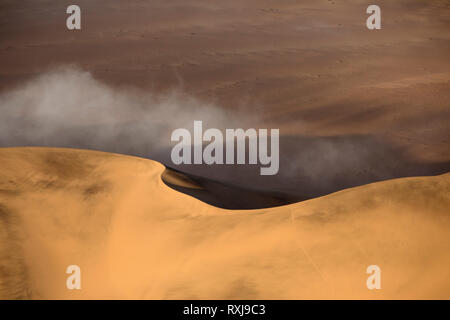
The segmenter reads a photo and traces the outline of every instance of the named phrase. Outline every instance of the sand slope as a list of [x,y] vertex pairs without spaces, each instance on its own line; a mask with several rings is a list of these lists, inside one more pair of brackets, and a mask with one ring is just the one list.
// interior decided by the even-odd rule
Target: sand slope
[[[299,1],[249,0],[210,1],[206,0],[163,0],[143,1],[77,0],[82,10],[82,31],[69,31],[66,27],[67,2],[2,0],[0,4],[0,146],[40,146],[94,149],[155,159],[170,166],[170,133],[177,128],[191,126],[194,120],[203,120],[205,127],[226,128],[280,128],[280,173],[270,180],[249,166],[186,166],[178,170],[225,184],[247,188],[258,187],[256,201],[234,204],[242,208],[255,208],[277,203],[280,199],[262,201],[259,193],[276,191],[282,194],[281,202],[290,203],[377,181],[409,176],[428,176],[450,171],[450,13],[447,0],[377,0],[382,12],[382,30],[367,30],[366,23],[368,2],[359,0],[331,1],[304,0]],[[181,93],[170,108],[164,104],[163,112],[158,112],[159,102],[173,96],[173,91]],[[159,150],[148,144],[168,147]]]
[[[216,208],[170,188],[160,180],[165,168],[158,162],[114,154],[67,149],[27,148],[1,148],[0,156],[0,298],[136,298],[140,299],[189,298],[273,299],[348,298],[376,299],[381,298],[450,298],[450,214],[450,175],[397,179],[345,190],[323,197],[291,205],[269,209],[230,211]],[[82,290],[67,290],[65,269],[72,264],[80,265],[82,273]],[[378,264],[382,271],[381,290],[371,291],[366,288],[366,267],[372,264]]]

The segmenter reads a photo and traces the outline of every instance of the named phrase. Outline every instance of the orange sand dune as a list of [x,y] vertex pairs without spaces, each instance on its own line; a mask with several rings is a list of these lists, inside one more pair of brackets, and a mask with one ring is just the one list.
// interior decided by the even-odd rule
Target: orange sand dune
[[[67,149],[29,148],[1,148],[0,156],[0,298],[66,299],[81,298],[126,298],[148,299],[185,298],[265,299],[358,298],[365,299],[450,298],[450,236],[450,175],[397,179],[345,190],[323,197],[295,204],[270,209],[233,211],[216,208],[170,188],[161,179],[165,167],[154,161],[108,153]],[[81,266],[82,290],[66,290],[66,267],[73,264]],[[381,290],[367,290],[365,269],[373,263],[381,268]]]

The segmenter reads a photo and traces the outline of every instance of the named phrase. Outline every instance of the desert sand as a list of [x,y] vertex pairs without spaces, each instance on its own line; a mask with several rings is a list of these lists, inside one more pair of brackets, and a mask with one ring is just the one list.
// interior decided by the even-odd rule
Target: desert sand
[[[148,299],[192,298],[197,299],[349,299],[450,298],[450,238],[449,234],[450,184],[450,12],[447,0],[378,0],[382,17],[382,30],[370,31],[365,27],[367,2],[359,0],[340,1],[320,0],[235,0],[221,1],[199,0],[144,1],[76,0],[82,11],[82,30],[69,32],[66,27],[66,2],[50,0],[1,0],[0,13],[0,299],[75,299],[79,298]],[[280,170],[277,176],[262,177],[253,166],[174,166],[169,160],[171,131],[195,120],[211,121],[210,127],[235,128],[234,118],[245,121],[244,128],[280,128]],[[66,290],[66,267],[73,264],[82,267],[82,290]],[[366,267],[380,265],[382,290],[366,289]]]
[[[450,175],[395,179],[344,190],[322,197],[290,205],[258,210],[226,210],[214,207],[170,188],[162,180],[166,167],[154,161],[116,154],[69,149],[35,148],[1,148],[0,156],[0,298],[67,299],[85,298],[140,299],[345,299],[350,298],[367,299],[450,298],[450,239],[448,232],[450,225]],[[66,267],[73,264],[81,266],[82,290],[66,290]],[[381,268],[381,290],[367,290],[365,269],[373,263]],[[179,177],[170,181],[194,187]]]
[[[280,171],[277,176],[263,179],[250,167],[184,166],[178,170],[226,184],[262,193],[258,200],[227,206],[231,208],[255,208],[295,202],[324,195],[343,189],[378,181],[403,177],[441,174],[450,171],[449,125],[450,77],[449,19],[448,0],[377,0],[382,11],[382,30],[370,31],[365,27],[367,2],[356,0],[346,1],[308,0],[296,1],[248,0],[210,1],[206,0],[140,1],[78,0],[82,13],[82,28],[79,32],[66,30],[66,3],[47,0],[5,0],[0,2],[0,99],[15,89],[25,91],[22,85],[61,66],[74,65],[91,74],[100,84],[83,80],[90,86],[79,88],[76,84],[62,88],[74,101],[88,94],[90,87],[103,86],[135,96],[143,92],[158,95],[177,89],[205,103],[211,103],[227,114],[259,115],[247,120],[246,128],[280,128]],[[101,114],[86,121],[74,121],[72,114],[63,117],[67,102],[64,95],[59,99],[59,83],[71,84],[71,79],[63,78],[48,84],[47,91],[38,86],[35,93],[24,94],[28,109],[23,110],[24,119],[36,112],[32,109],[50,95],[52,104],[44,106],[61,114],[56,131],[40,122],[0,121],[0,146],[42,146],[93,149],[150,158],[169,166],[170,148],[157,152],[148,145],[153,133],[135,129],[143,125],[134,119],[126,119],[117,109],[106,113],[120,118],[114,127],[121,129],[122,136],[112,135]],[[89,99],[79,101],[102,111],[105,103],[88,95]],[[181,114],[168,111],[162,120],[170,126]],[[159,131],[160,141],[170,142],[170,133]],[[277,199],[269,200],[265,192],[279,192]],[[182,101],[179,108],[188,112],[190,108]],[[225,128],[236,128],[233,124],[222,120]],[[17,127],[26,129],[22,138],[16,131]],[[91,138],[100,134],[105,137],[100,142]],[[9,123],[13,123],[12,130],[1,131]],[[131,105],[125,101],[121,107],[126,111]],[[147,105],[148,114],[152,116],[152,105]],[[221,205],[224,201],[213,200],[212,204]],[[33,128],[46,127],[33,134]]]

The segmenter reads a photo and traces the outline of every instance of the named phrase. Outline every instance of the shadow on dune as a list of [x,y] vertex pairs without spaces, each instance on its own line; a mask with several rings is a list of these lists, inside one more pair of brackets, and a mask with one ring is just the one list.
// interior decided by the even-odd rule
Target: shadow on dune
[[175,166],[166,158],[160,155],[158,159],[170,168],[181,172],[201,186],[203,190],[182,187],[170,183],[166,183],[173,188],[216,206],[229,209],[252,209],[276,206],[297,202],[321,196],[344,189],[379,181],[410,176],[425,176],[441,174],[449,171],[450,163],[428,163],[416,161],[408,154],[407,150],[372,136],[310,137],[280,137],[280,168],[278,174],[273,176],[259,176],[259,165],[183,165]]
[[[300,136],[280,136],[280,165],[278,174],[273,176],[260,176],[260,165],[174,165],[170,159],[171,148],[156,147],[144,139],[135,139],[140,136],[132,126],[113,139],[91,139],[99,127],[93,126],[74,129],[74,134],[55,134],[45,139],[31,138],[0,140],[0,146],[40,146],[91,149],[149,158],[158,161],[191,179],[201,186],[201,189],[188,188],[167,182],[170,187],[216,206],[229,209],[253,209],[277,206],[305,200],[321,196],[344,189],[379,181],[410,176],[425,176],[441,174],[450,171],[450,162],[421,162],[413,158],[404,147],[395,145],[377,136],[364,136],[360,135],[324,137]],[[16,141],[13,145],[8,141]]]
[[274,192],[256,190],[252,188],[245,188],[191,174],[187,174],[172,168],[167,168],[164,175],[171,175],[175,174],[179,176],[183,176],[196,184],[199,188],[190,188],[176,183],[172,183],[163,177],[163,181],[170,187],[178,191],[189,195],[209,204],[226,209],[252,209],[265,208],[279,206],[300,201],[296,196]]

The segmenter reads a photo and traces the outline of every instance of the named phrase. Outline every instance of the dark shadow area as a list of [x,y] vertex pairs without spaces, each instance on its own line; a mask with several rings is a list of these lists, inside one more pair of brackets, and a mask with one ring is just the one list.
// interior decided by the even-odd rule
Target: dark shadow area
[[[395,145],[379,137],[371,136],[336,136],[332,137],[286,136],[280,137],[280,165],[278,174],[271,176],[260,176],[260,165],[205,165],[174,165],[170,159],[171,147],[162,148],[135,137],[143,134],[131,126],[114,139],[91,139],[99,130],[98,126],[92,127],[74,128],[63,133],[45,137],[22,137],[15,139],[12,134],[7,137],[0,138],[0,146],[34,146],[67,147],[98,150],[142,157],[155,160],[187,176],[201,186],[201,190],[187,188],[170,184],[175,189],[218,207],[233,209],[253,209],[283,205],[321,196],[344,189],[384,180],[412,176],[427,176],[441,174],[450,171],[450,162],[437,163],[416,161],[403,147]],[[170,141],[170,137],[163,136],[162,141]],[[16,142],[11,145],[11,140]]]
[[160,156],[158,160],[183,173],[203,187],[202,191],[170,185],[177,190],[219,207],[233,209],[247,209],[277,206],[305,200],[321,196],[344,189],[384,180],[412,176],[427,176],[445,173],[449,171],[450,163],[427,163],[414,161],[405,149],[388,143],[379,138],[371,136],[313,137],[280,137],[280,168],[278,174],[273,176],[260,176],[260,165],[185,165],[173,166],[170,161]]
[[241,187],[223,183],[202,177],[183,173],[171,168],[165,170],[176,172],[185,176],[196,183],[200,188],[191,188],[168,182],[163,177],[163,181],[170,187],[178,191],[189,195],[209,204],[226,209],[256,209],[280,206],[304,200],[291,195],[283,194],[275,192],[270,192],[241,188]]

